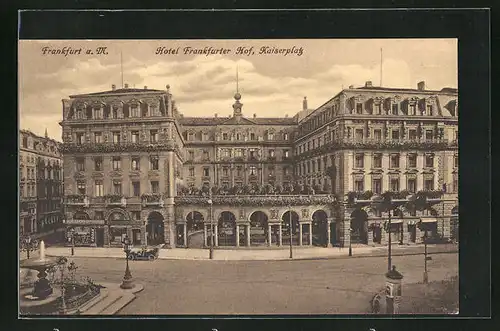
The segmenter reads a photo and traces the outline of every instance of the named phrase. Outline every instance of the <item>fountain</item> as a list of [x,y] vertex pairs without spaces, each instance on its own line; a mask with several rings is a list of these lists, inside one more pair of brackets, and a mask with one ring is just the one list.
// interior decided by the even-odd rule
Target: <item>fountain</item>
[[22,313],[41,313],[48,312],[44,307],[50,306],[54,305],[56,300],[60,297],[61,293],[60,291],[51,287],[49,280],[46,279],[47,275],[46,270],[56,265],[56,260],[52,258],[47,258],[45,255],[45,245],[43,239],[40,243],[40,254],[38,258],[32,258],[27,260],[21,261],[20,268],[32,269],[38,271],[38,280],[35,281],[33,289],[21,289],[20,294],[21,299],[20,306]]

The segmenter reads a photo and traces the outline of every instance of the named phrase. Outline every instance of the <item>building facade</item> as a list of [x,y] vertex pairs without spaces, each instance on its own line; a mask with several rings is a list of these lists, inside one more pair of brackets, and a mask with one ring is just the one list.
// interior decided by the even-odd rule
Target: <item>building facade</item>
[[44,138],[26,130],[20,130],[19,141],[20,150],[19,158],[20,198],[20,220],[19,222],[21,235],[29,235],[38,234],[54,230],[61,227],[63,219],[62,211],[63,185],[62,156],[60,152],[60,143],[48,137],[46,133]]
[[422,81],[416,89],[376,88],[368,81],[364,87],[345,89],[319,108],[310,110],[304,97],[302,111],[292,117],[274,118],[244,117],[241,93],[234,94],[233,115],[228,117],[185,117],[178,111],[168,86],[166,90],[137,89],[112,87],[110,91],[73,96],[63,101],[63,127],[66,220],[69,228],[80,238],[77,244],[98,246],[119,245],[125,233],[138,245],[166,243],[167,247],[204,247],[211,236],[217,246],[281,245],[292,240],[295,245],[347,245],[350,241],[362,244],[384,244],[388,237],[380,230],[386,216],[346,203],[346,197],[378,195],[386,191],[406,193],[442,191],[441,203],[423,211],[413,211],[398,216],[393,223],[402,225],[394,238],[403,244],[416,243],[422,238],[414,224],[423,218],[436,223],[433,235],[445,239],[452,238],[458,206],[458,95],[455,89],[426,90]]

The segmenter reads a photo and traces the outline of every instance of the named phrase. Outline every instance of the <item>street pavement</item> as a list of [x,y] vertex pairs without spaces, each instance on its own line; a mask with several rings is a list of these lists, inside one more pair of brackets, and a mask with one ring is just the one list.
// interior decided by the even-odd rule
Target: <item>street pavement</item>
[[[387,257],[359,257],[349,258],[281,261],[253,261],[249,260],[231,261],[182,260],[130,261],[130,268],[135,281],[144,285],[144,290],[137,294],[137,298],[118,313],[122,315],[179,314],[203,315],[208,314],[246,314],[364,314],[370,312],[370,301],[375,293],[384,287],[387,268]],[[125,260],[122,252],[122,257],[90,258],[76,256],[71,258],[78,265],[77,274],[91,277],[95,282],[119,283],[125,271]],[[443,280],[458,275],[458,253],[432,254],[432,260],[428,261],[429,280]],[[403,283],[416,283],[422,280],[424,260],[423,255],[393,256],[393,263],[404,276]]]
[[[248,249],[244,248],[236,249],[215,249],[214,254],[214,260],[228,261],[243,260],[289,260],[289,247],[285,246],[280,248],[262,249]],[[293,246],[293,259],[315,259],[348,257],[349,248],[299,247]],[[175,249],[161,249],[159,253],[159,259],[178,260],[205,260],[209,259],[209,249],[191,249],[177,248]],[[74,256],[81,257],[97,257],[120,258],[124,257],[124,251],[120,248],[75,247],[74,252]],[[387,256],[387,246],[379,246],[375,247],[364,245],[361,245],[352,247],[353,256]],[[407,255],[414,254],[422,254],[424,251],[424,245],[418,245],[404,246],[394,245],[392,249],[394,255],[403,254]],[[428,253],[453,252],[458,252],[458,245],[450,244],[442,244],[438,245],[428,245]],[[51,256],[71,256],[71,248],[67,247],[57,247],[53,246],[46,248],[46,255]],[[21,259],[26,256],[21,255]]]

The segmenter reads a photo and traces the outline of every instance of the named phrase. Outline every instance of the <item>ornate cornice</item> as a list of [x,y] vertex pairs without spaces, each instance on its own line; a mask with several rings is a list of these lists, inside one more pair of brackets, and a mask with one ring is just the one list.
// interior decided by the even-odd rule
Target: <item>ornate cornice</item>
[[90,153],[102,153],[125,152],[146,152],[169,151],[176,151],[176,147],[173,141],[167,141],[163,143],[152,144],[138,143],[125,143],[115,144],[111,143],[89,144],[84,144],[80,145],[72,143],[64,143],[61,148],[62,152],[67,154]]

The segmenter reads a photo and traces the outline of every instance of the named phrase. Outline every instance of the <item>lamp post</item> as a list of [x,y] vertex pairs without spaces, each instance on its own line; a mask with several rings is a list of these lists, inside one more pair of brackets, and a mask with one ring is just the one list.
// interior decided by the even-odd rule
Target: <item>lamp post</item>
[[32,240],[30,236],[26,236],[21,242],[21,251],[26,251],[27,253],[27,259],[31,258],[30,257],[30,252],[36,250],[38,243],[36,240]]
[[209,204],[209,208],[210,226],[211,227],[210,234],[210,239],[209,258],[212,259],[213,259],[214,255],[214,249],[213,245],[214,235],[214,227],[213,222],[212,207],[213,203],[212,198],[212,191],[210,187],[209,188],[209,200],[206,202]]
[[292,239],[292,222],[291,205],[289,208],[289,234],[290,232],[289,241],[289,258],[292,259],[293,259]]
[[389,234],[388,243],[388,271],[390,272],[392,269],[392,247],[391,228],[391,212],[392,212],[389,208],[388,215],[388,236]]
[[126,255],[126,268],[122,283],[119,288],[126,289],[130,289],[134,287],[133,279],[129,268],[129,255],[131,250],[130,245],[131,244],[130,240],[126,234],[123,240],[124,250],[124,251]]
[[72,228],[70,232],[71,248],[71,255],[74,256],[74,247],[75,249],[74,234],[75,230]]
[[350,231],[349,244],[349,256],[352,256],[352,245],[351,242],[352,244],[351,236],[352,238],[353,229],[351,228],[348,230]]
[[426,284],[428,283],[428,279],[427,262],[428,258],[427,253],[427,230],[425,230],[424,235],[424,270],[423,279],[423,283]]
[[57,260],[57,265],[58,263],[61,273],[61,278],[60,282],[61,290],[61,306],[59,312],[59,314],[63,315],[66,314],[66,310],[65,293],[65,288],[64,269],[66,268],[67,258],[65,257],[59,257]]

